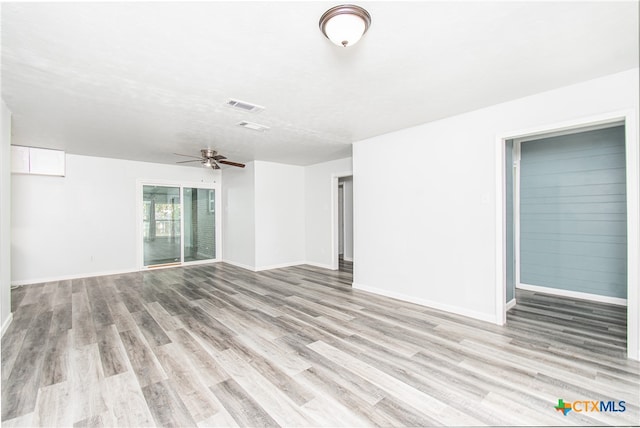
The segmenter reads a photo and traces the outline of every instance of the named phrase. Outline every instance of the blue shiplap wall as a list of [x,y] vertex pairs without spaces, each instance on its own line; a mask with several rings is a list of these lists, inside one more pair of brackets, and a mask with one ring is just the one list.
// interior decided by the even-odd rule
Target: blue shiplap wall
[[520,263],[521,283],[626,299],[626,183],[624,126],[609,128],[521,143],[520,200]]

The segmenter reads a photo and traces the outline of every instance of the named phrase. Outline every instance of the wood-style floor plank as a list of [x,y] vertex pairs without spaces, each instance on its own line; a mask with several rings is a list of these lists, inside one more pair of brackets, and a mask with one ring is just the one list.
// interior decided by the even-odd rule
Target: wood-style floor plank
[[74,422],[74,407],[68,405],[71,393],[71,380],[62,382],[42,387],[39,391],[36,407],[33,416],[32,424],[35,426],[72,426]]
[[197,425],[176,391],[176,388],[168,381],[160,381],[146,386],[142,388],[145,397],[157,426],[176,427],[187,427]]
[[148,404],[132,369],[126,370],[126,372],[108,377],[103,380],[103,385],[102,389],[106,404],[113,416],[114,426],[125,427],[151,427],[156,426]]
[[207,386],[206,378],[202,377],[178,345],[171,343],[155,349],[156,354],[163,368],[167,374],[172,385],[178,394],[194,421],[199,422],[205,420],[219,411],[220,407]]
[[153,350],[146,341],[142,333],[136,330],[130,330],[119,333],[126,352],[128,358],[142,388],[154,384],[167,379],[166,374],[159,363]]
[[211,389],[233,418],[240,426],[255,427],[280,427],[273,418],[267,413],[262,408],[234,379],[229,379],[210,388]]
[[45,352],[49,338],[49,333],[53,312],[47,311],[37,315],[25,336],[10,375],[2,385],[2,420],[11,419],[34,411],[38,391],[41,385],[41,379]]
[[[636,425],[640,417],[640,363],[626,359],[626,312],[624,307],[576,300],[517,290],[518,303],[507,315],[507,325],[500,326],[352,289],[352,264],[341,260],[339,272],[304,265],[256,273],[222,263],[21,286],[12,291],[13,320],[2,340],[2,426],[115,426],[120,427],[183,426],[265,426],[381,427],[459,425],[472,426],[557,425]],[[554,409],[559,400],[625,400],[626,412],[571,412],[566,416]]]
[[41,385],[46,386],[62,382],[68,380],[68,368],[69,340],[69,330],[64,332],[50,336],[48,342],[44,359],[43,370]]
[[125,352],[117,330],[114,324],[113,324],[97,331],[97,337],[101,363],[105,377],[116,375],[127,371],[127,364]]

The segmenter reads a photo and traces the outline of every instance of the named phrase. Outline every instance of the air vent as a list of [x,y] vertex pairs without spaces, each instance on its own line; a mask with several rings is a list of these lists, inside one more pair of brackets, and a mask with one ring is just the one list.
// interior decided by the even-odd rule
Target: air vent
[[226,104],[227,106],[235,108],[243,111],[248,112],[256,113],[264,110],[264,107],[250,103],[238,100],[233,99],[229,99]]
[[265,131],[269,129],[271,129],[267,126],[256,123],[246,121],[242,121],[237,124],[237,125],[245,128],[257,131]]

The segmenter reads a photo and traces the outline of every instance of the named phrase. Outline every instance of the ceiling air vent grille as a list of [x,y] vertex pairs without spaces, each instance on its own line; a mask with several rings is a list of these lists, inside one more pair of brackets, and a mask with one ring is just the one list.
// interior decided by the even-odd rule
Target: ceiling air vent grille
[[243,111],[248,112],[256,113],[264,110],[264,107],[250,103],[238,100],[233,99],[229,99],[226,104],[227,106],[235,108]]
[[269,129],[271,129],[267,126],[256,123],[246,121],[242,121],[237,124],[237,125],[245,128],[257,131],[265,131]]

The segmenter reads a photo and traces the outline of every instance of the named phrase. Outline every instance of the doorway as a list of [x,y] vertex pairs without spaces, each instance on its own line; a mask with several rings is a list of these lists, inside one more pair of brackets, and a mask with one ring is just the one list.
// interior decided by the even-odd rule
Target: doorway
[[143,203],[143,266],[147,267],[154,266],[181,263],[181,244],[182,240],[181,225],[182,216],[180,191],[180,187],[144,185],[142,193]]
[[622,305],[626,305],[627,291],[626,261],[627,257],[626,188],[624,125],[613,123],[597,129],[578,130],[562,135],[528,137],[514,140],[515,190],[518,206],[514,211],[514,225],[516,244],[516,288],[555,295]]
[[[625,220],[626,228],[622,234],[625,242],[621,243],[620,236],[598,237],[598,239],[612,242],[600,242],[601,247],[613,244],[623,247],[622,264],[618,263],[618,267],[623,265],[627,268],[624,276],[619,271],[594,273],[591,277],[582,278],[590,281],[591,291],[596,290],[597,286],[592,280],[597,277],[610,285],[617,281],[616,290],[610,290],[614,303],[621,303],[620,295],[624,293],[627,303],[627,358],[638,359],[638,282],[639,266],[638,259],[640,238],[637,225],[639,216],[638,197],[638,187],[639,175],[637,137],[633,112],[613,114],[587,120],[521,132],[513,132],[499,137],[500,150],[499,172],[498,182],[500,187],[499,209],[497,219],[500,223],[497,232],[500,236],[499,255],[497,262],[503,279],[498,282],[496,297],[496,322],[503,325],[506,321],[506,312],[517,300],[517,289],[509,290],[511,286],[520,285],[524,282],[522,276],[524,271],[520,257],[522,253],[520,235],[520,222],[514,222],[513,231],[509,231],[509,191],[511,170],[516,173],[511,177],[513,189],[518,189],[521,185],[518,166],[523,142],[554,138],[559,136],[619,127],[617,132],[622,132],[624,141],[624,163],[625,171],[621,173],[627,181],[622,186],[626,193],[626,200],[621,201],[619,196],[609,195],[604,197],[625,208],[626,212],[613,212],[579,213],[576,207],[572,207],[567,211],[567,207],[555,208],[556,212],[550,213],[557,216],[590,215],[592,220],[598,218],[603,221],[607,221],[604,217],[614,215]],[[540,281],[545,281],[545,275],[552,280],[559,277],[564,281],[568,270],[559,270],[549,273],[531,266],[542,262],[535,258],[529,258],[525,276],[530,279],[535,278]],[[569,290],[566,296],[584,298],[585,296],[578,294],[571,294],[577,290],[571,290],[579,281],[570,278],[561,286]],[[557,244],[561,250],[571,247],[577,252],[592,251],[585,246],[572,243]],[[520,216],[519,209],[524,206],[518,200],[520,192],[514,192],[514,216]],[[577,220],[566,225],[568,232],[579,232],[580,221]],[[553,238],[553,230],[543,231],[539,229],[537,238]],[[526,251],[536,254],[535,246],[541,242],[527,243]],[[582,258],[560,253],[557,258],[570,257],[579,264]],[[508,157],[511,143],[513,149],[515,164]],[[540,204],[532,204],[526,208],[541,211]],[[531,223],[527,223],[527,233],[536,233]],[[592,207],[599,206],[598,210],[607,211],[612,205],[607,208],[591,203]],[[511,247],[509,240],[510,232],[516,237]],[[600,267],[583,265],[583,271]],[[511,291],[516,299],[509,304],[507,298],[512,296]],[[543,146],[536,147],[532,142],[527,149],[536,149]],[[573,195],[576,200],[589,195]],[[600,290],[589,294],[606,294]],[[543,169],[551,164],[542,162]],[[517,257],[510,258],[512,250]],[[583,199],[585,206],[590,202]],[[527,178],[531,185],[531,177]],[[529,192],[528,197],[534,194]]]
[[353,219],[353,177],[351,172],[339,174],[333,174],[331,178],[331,249],[331,263],[330,268],[334,270],[343,270],[350,273],[353,271],[353,262],[354,258],[353,249],[353,232],[354,228]]
[[139,215],[138,220],[139,229],[138,248],[140,269],[145,269],[190,264],[205,263],[217,261],[219,257],[219,213],[216,186],[206,186],[201,183],[192,185],[180,183],[176,184],[144,183],[140,182],[138,186]]
[[353,180],[352,176],[338,178],[338,259],[339,263],[338,270],[352,273],[353,269]]

